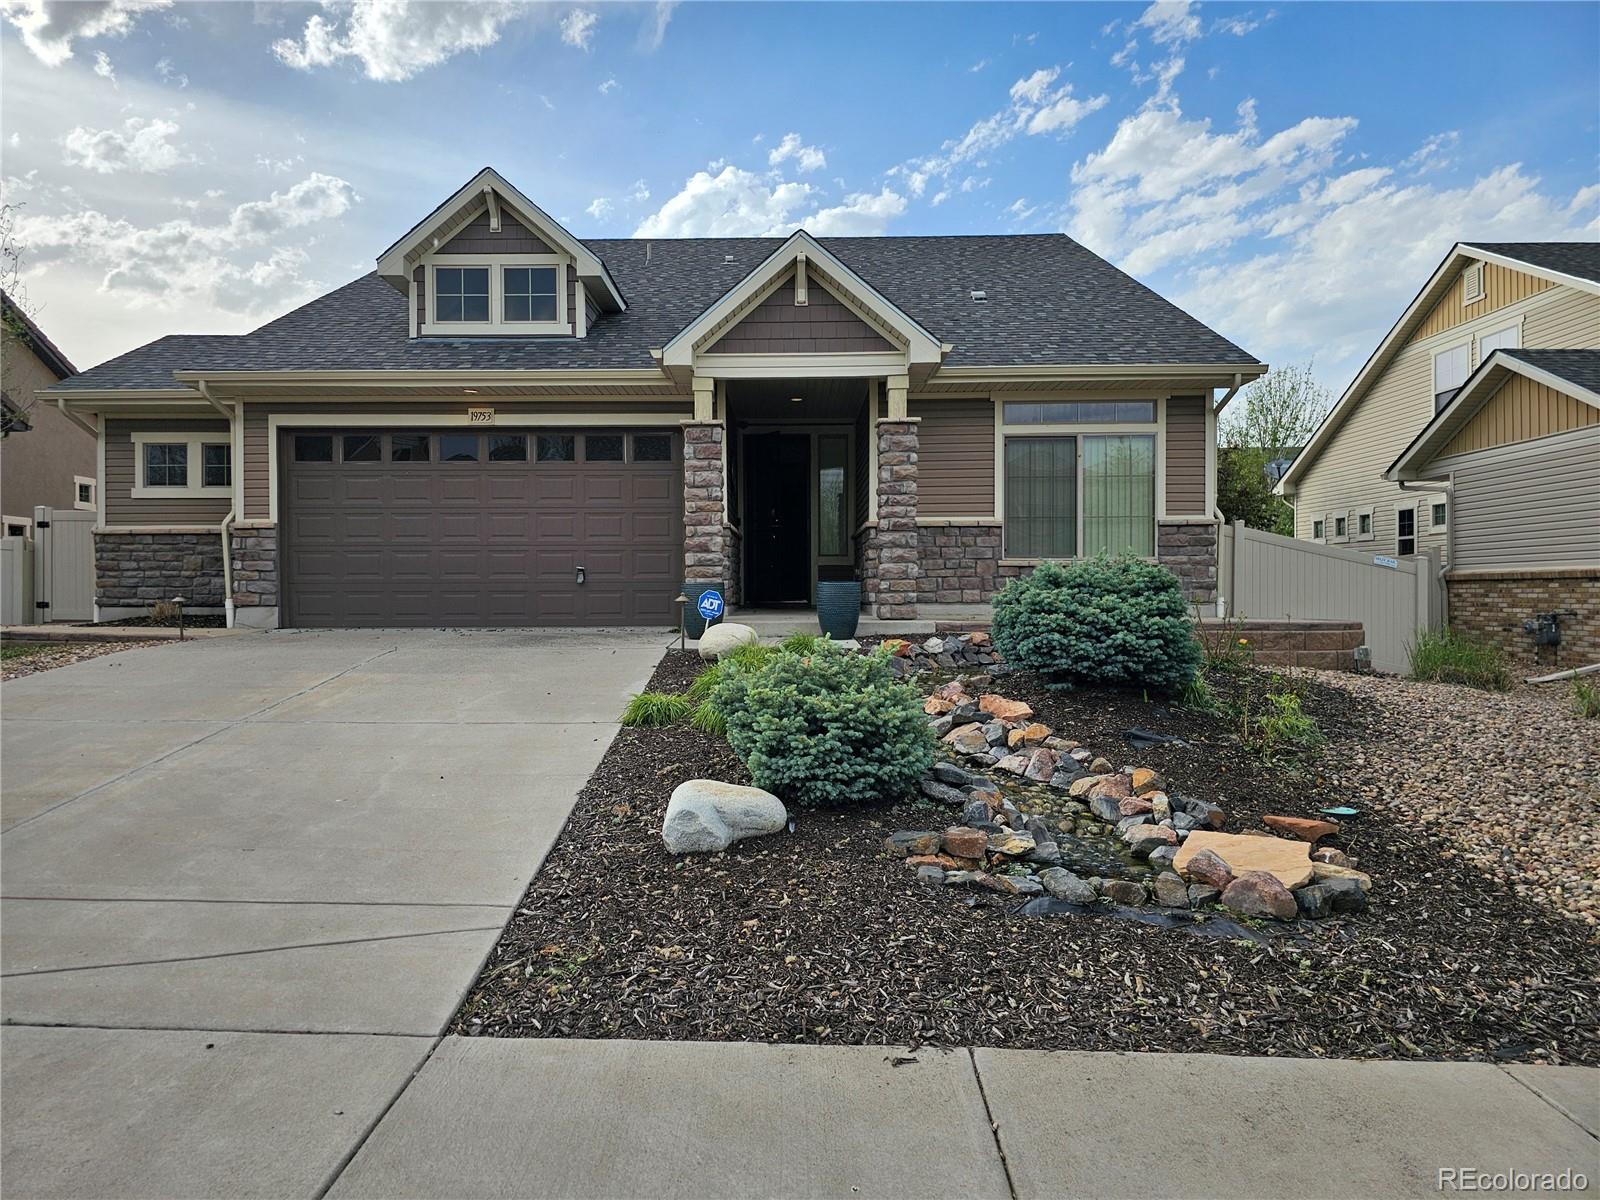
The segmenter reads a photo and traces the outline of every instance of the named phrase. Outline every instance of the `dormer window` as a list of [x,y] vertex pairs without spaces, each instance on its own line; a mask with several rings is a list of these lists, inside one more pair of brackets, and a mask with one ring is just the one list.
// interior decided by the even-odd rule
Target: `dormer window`
[[556,321],[558,316],[557,273],[555,267],[505,267],[503,272],[504,317],[507,322]]
[[433,318],[439,322],[470,322],[485,323],[490,320],[490,304],[489,269],[480,267],[438,267],[435,271],[436,310]]

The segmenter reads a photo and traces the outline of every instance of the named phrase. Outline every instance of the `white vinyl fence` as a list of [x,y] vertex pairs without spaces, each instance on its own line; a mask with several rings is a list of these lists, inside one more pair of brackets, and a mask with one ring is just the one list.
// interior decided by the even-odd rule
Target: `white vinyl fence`
[[1444,614],[1444,588],[1439,576],[1440,560],[1437,549],[1411,558],[1398,558],[1264,533],[1236,522],[1223,528],[1219,556],[1219,582],[1229,618],[1361,621],[1375,670],[1400,674],[1409,669],[1409,651],[1420,631],[1441,628]]
[[33,548],[31,539],[20,536],[0,537],[0,625],[29,624],[33,622]]

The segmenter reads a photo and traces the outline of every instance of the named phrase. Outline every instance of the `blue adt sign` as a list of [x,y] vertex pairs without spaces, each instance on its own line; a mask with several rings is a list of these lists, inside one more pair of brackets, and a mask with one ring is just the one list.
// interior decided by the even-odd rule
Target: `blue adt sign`
[[697,606],[699,614],[708,621],[715,620],[723,614],[724,608],[724,601],[721,593],[715,590],[709,589],[702,592],[699,596]]

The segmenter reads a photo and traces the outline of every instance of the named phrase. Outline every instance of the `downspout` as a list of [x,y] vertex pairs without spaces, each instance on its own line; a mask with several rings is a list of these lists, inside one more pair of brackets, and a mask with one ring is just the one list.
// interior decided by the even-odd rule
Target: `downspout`
[[[1216,545],[1218,549],[1218,582],[1216,608],[1218,619],[1226,620],[1228,615],[1229,596],[1225,590],[1221,572],[1221,548],[1226,521],[1220,510],[1220,506],[1214,502],[1211,508],[1210,516],[1214,523]],[[1234,373],[1232,385],[1224,396],[1214,407],[1213,412],[1218,414],[1234,397],[1243,385],[1242,373]],[[1238,547],[1234,547],[1229,555],[1230,577],[1225,583],[1231,591],[1233,554]],[[1220,447],[1214,447],[1213,461],[1214,465],[1220,453]],[[1213,492],[1215,489],[1215,480],[1213,479]]]
[[[223,568],[225,624],[228,629],[235,628],[235,605],[233,597],[232,571],[231,527],[236,517],[237,507],[231,504],[229,510],[219,527]],[[230,445],[241,444],[236,427],[237,409],[230,410],[211,395],[204,381],[197,381],[196,385],[203,397],[229,421],[230,435]],[[242,469],[242,463],[232,465],[234,470]]]
[[62,415],[87,432],[98,440],[100,432],[96,426],[90,424],[77,414],[67,409],[65,397],[60,397],[57,401],[58,409]]

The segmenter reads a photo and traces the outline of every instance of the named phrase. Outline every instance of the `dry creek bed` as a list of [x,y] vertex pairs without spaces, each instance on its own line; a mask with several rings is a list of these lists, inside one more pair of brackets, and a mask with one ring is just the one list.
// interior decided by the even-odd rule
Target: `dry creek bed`
[[[903,1045],[945,1045],[1600,1063],[1600,948],[1576,901],[1594,896],[1595,730],[1545,695],[1490,696],[1455,688],[1319,673],[1301,675],[1304,703],[1329,742],[1295,765],[1263,766],[1241,750],[1231,721],[1108,691],[1051,692],[1025,673],[1006,676],[994,689],[1033,706],[1038,719],[1114,760],[1147,763],[1180,789],[1224,806],[1230,829],[1253,828],[1266,812],[1309,815],[1324,804],[1347,803],[1366,810],[1335,839],[1375,880],[1366,913],[1299,924],[1295,936],[1255,941],[1219,939],[1107,917],[1021,916],[1019,898],[925,885],[882,845],[888,832],[956,821],[947,808],[922,802],[865,810],[797,813],[794,833],[740,842],[724,854],[673,858],[658,835],[670,791],[687,778],[749,779],[726,743],[683,726],[620,731],[461,1009],[454,1028],[467,1036],[623,1037]],[[668,653],[650,687],[679,691],[703,666],[693,654]],[[1179,735],[1186,743],[1132,751],[1122,737],[1133,726]],[[1543,823],[1551,835],[1539,840],[1517,835],[1518,823]]]

